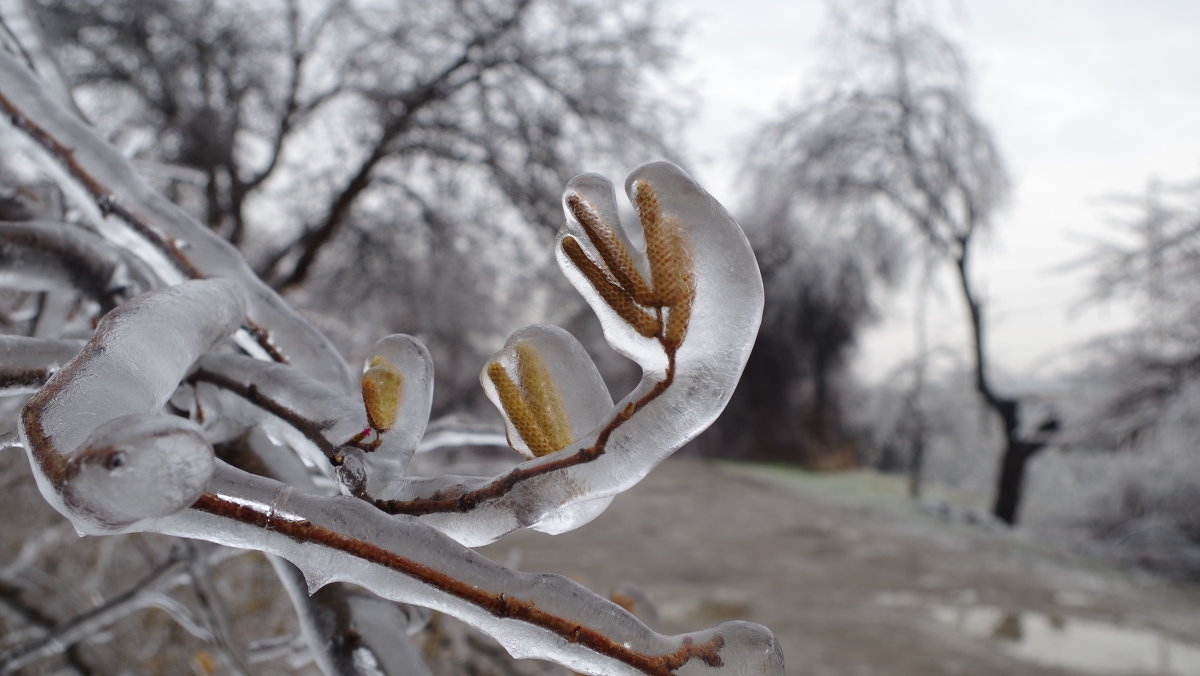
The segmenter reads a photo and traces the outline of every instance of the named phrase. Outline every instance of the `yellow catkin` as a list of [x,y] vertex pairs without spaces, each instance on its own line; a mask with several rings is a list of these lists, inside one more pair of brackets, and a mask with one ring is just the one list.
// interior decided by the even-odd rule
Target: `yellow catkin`
[[666,241],[664,246],[669,252],[669,271],[664,276],[661,289],[655,289],[666,306],[673,308],[685,304],[690,304],[695,294],[695,272],[690,239],[682,225],[674,219],[668,219],[663,229]]
[[571,426],[561,394],[548,368],[535,347],[529,341],[521,340],[514,345],[517,357],[518,378],[529,408],[548,442],[550,448],[556,451],[566,447],[572,442]]
[[598,252],[619,286],[628,291],[639,304],[649,305],[654,302],[650,287],[636,266],[631,255],[612,227],[595,212],[587,201],[577,194],[570,194],[566,200],[568,208]]
[[393,426],[398,416],[403,390],[403,375],[393,363],[385,358],[377,355],[371,360],[369,368],[362,374],[360,381],[365,409],[370,427],[378,432],[385,432]]
[[510,422],[535,457],[553,452],[548,441],[538,425],[536,419],[518,387],[509,376],[502,364],[493,360],[487,366],[487,374],[497,391],[501,405]]
[[663,346],[670,350],[678,348],[685,338],[690,320],[694,295],[694,285],[686,296],[668,310],[668,315],[666,321],[666,327],[663,339]]
[[688,287],[694,287],[690,244],[679,220],[664,217],[653,188],[646,181],[639,181],[635,189],[635,201],[639,217],[642,223],[646,241],[646,251],[650,269],[654,300],[664,306],[670,307],[679,303],[688,295]]
[[561,245],[568,258],[603,299],[620,317],[640,334],[647,337],[656,337],[662,329],[661,323],[657,317],[651,315],[636,304],[630,294],[619,286],[593,261],[586,255],[578,241],[570,237],[565,237]]

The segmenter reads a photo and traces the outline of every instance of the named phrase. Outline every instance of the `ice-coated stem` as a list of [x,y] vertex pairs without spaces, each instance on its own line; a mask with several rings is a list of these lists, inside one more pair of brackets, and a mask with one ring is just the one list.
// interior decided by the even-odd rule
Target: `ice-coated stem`
[[773,637],[763,626],[733,621],[700,633],[671,637],[655,633],[618,606],[557,575],[517,573],[501,567],[413,519],[388,517],[361,500],[348,497],[330,498],[299,493],[281,484],[221,465],[207,491],[190,509],[146,526],[166,534],[207,539],[237,547],[251,547],[287,558],[307,574],[312,587],[335,579],[357,583],[388,599],[423,605],[457,617],[498,639],[515,657],[540,657],[592,674],[780,674],[783,660]]
[[44,635],[28,642],[20,644],[0,654],[0,674],[12,673],[38,660],[61,653],[64,649],[99,633],[133,613],[156,605],[151,596],[172,579],[178,576],[183,564],[182,558],[171,558],[156,567],[129,589],[109,599],[104,603],[68,621],[58,624]]
[[38,338],[5,335],[0,337],[0,396],[33,393],[42,387],[53,373],[75,356],[86,343],[81,340]]
[[131,268],[121,250],[94,234],[72,224],[52,221],[26,221],[22,222],[0,222],[0,286],[14,289],[78,293],[98,304],[103,314],[127,297],[150,288],[151,284],[139,268]]
[[368,423],[362,399],[339,392],[290,367],[232,354],[212,354],[201,357],[187,380],[196,389],[197,417],[207,421],[213,418],[227,428],[224,433],[237,434],[250,426],[266,430],[271,437],[284,440],[311,464],[332,477],[332,468],[343,464],[352,448],[360,451],[352,461],[364,463],[363,470],[382,477],[398,477],[417,448],[429,416],[432,399],[432,362],[425,347],[413,337],[397,333],[377,341],[374,351],[392,356],[406,383],[397,406],[398,424],[386,431],[376,430],[373,443],[361,440]]
[[234,247],[150,188],[120,152],[99,138],[85,123],[46,92],[45,86],[14,57],[0,49],[0,111],[24,135],[62,167],[69,179],[81,188],[100,211],[103,236],[138,253],[166,282],[219,276],[238,280],[248,303],[243,325],[260,349],[275,360],[289,362],[330,387],[347,392],[353,390],[346,364],[327,338],[295,313],[277,294],[258,279]]
[[[275,555],[268,558],[295,610],[303,639],[316,665],[328,676],[398,676],[402,674],[420,676],[427,671],[419,661],[416,649],[400,630],[406,628],[410,634],[428,620],[428,609],[402,605],[366,594],[349,585],[338,583],[328,584],[310,595],[308,583],[301,571],[288,561]],[[255,456],[252,461],[270,477],[310,493],[320,493],[300,459],[288,448],[276,446],[261,435],[250,434],[241,448]]]
[[[763,288],[755,257],[743,232],[721,205],[675,165],[659,161],[636,169],[627,180],[628,197],[638,207],[649,242],[659,240],[657,265],[640,251],[631,251],[619,224],[612,184],[596,175],[583,175],[569,183],[564,199],[569,218],[560,236],[560,265],[600,318],[609,343],[644,367],[640,386],[615,405],[602,424],[563,450],[532,460],[494,477],[444,477],[397,482],[374,496],[379,507],[389,513],[415,515],[458,540],[471,546],[488,543],[516,528],[531,527],[552,532],[567,531],[594,517],[606,498],[633,486],[668,456],[707,427],[723,411],[741,375],[762,318]],[[657,288],[647,291],[645,279],[624,290],[619,278],[633,278],[635,269],[648,270]],[[620,276],[605,270],[606,258],[621,263]],[[651,325],[640,326],[640,316],[662,318]]]
[[[281,557],[271,556],[270,561],[295,608],[302,635],[321,671],[328,676],[429,676],[428,668],[420,661],[418,650],[409,638],[413,630],[411,625],[422,626],[429,611],[399,604],[353,589],[351,585],[330,584],[311,594],[301,571]],[[346,640],[346,636],[354,636],[355,640]]]

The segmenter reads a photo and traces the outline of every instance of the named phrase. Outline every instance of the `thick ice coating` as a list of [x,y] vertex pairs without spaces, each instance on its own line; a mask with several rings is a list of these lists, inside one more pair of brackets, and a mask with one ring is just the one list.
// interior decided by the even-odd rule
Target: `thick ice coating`
[[433,361],[426,346],[413,336],[402,334],[391,334],[378,340],[371,348],[364,366],[365,373],[378,358],[400,371],[403,383],[397,404],[396,417],[390,429],[381,434],[381,446],[368,456],[368,464],[374,466],[377,471],[386,471],[397,476],[403,473],[405,467],[420,443],[429,420],[433,397],[434,378]]
[[0,284],[6,288],[38,291],[51,290],[73,292],[96,302],[106,312],[127,296],[149,288],[148,280],[138,278],[140,269],[130,267],[119,249],[77,225],[51,221],[28,221],[24,222],[0,222]]
[[[107,480],[133,488],[140,478],[155,478],[152,448],[168,452],[163,462],[176,462],[183,475],[179,487],[196,485],[206,469],[189,440],[195,428],[141,420],[135,425],[108,427],[109,422],[133,415],[151,416],[158,414],[195,359],[234,332],[245,312],[239,284],[226,280],[190,281],[170,288],[141,295],[107,314],[84,349],[29,399],[21,413],[20,432],[44,497],[84,532],[108,532],[132,514],[123,499],[99,499],[99,487]],[[139,493],[158,509],[166,504],[167,496],[154,497],[158,487],[144,487]],[[71,488],[72,481],[81,481],[78,490]],[[109,454],[105,448],[121,449]]]
[[513,572],[459,545],[415,519],[385,516],[362,500],[307,495],[278,483],[219,465],[207,493],[191,508],[147,526],[154,531],[274,553],[296,563],[314,588],[332,581],[354,582],[388,599],[421,605],[452,615],[494,637],[515,657],[549,659],[582,673],[626,676],[751,675],[781,676],[784,670],[781,649],[769,630],[749,622],[728,622],[707,630],[676,636],[658,634],[620,607],[560,575]]
[[51,376],[78,353],[84,345],[84,341],[78,340],[55,339],[5,335],[0,337],[0,395],[32,393],[40,389]]
[[648,295],[649,266],[644,251],[634,247],[620,220],[613,184],[606,178],[597,174],[583,174],[568,182],[563,198],[566,223],[560,231],[556,251],[559,264],[570,281],[589,303],[601,322],[607,342],[616,350],[637,363],[646,371],[665,370],[665,356],[655,338],[643,334],[621,314],[571,258],[574,246],[566,240],[573,240],[609,281],[629,292],[630,310],[639,313],[648,306],[644,301]]
[[401,477],[427,425],[432,398],[433,377],[432,362],[426,348],[412,336],[393,334],[376,342],[367,361],[368,367],[378,357],[397,370],[402,381],[393,421],[385,432],[365,434],[370,420],[361,397],[348,396],[311,378],[294,368],[235,354],[209,354],[200,358],[190,376],[204,422],[206,436],[214,443],[234,438],[252,428],[265,432],[271,439],[295,449],[309,466],[332,478],[343,463],[361,478],[383,483]]
[[78,515],[105,528],[124,528],[142,519],[167,516],[191,505],[202,492],[214,470],[215,464],[211,448],[195,425],[186,419],[153,414],[145,415],[134,414],[110,420],[97,428],[83,449],[72,458],[68,466],[63,495],[65,503]]
[[[238,280],[245,302],[244,316],[253,323],[252,332],[242,334],[240,343],[266,357],[268,349],[278,351],[288,362],[330,387],[346,393],[352,391],[349,372],[343,359],[327,338],[306,321],[255,275],[233,246],[152,189],[119,151],[107,143],[71,112],[48,95],[39,81],[12,55],[0,49],[0,79],[3,83],[5,114],[23,120],[26,126],[36,125],[39,133],[34,135],[39,142],[48,137],[71,152],[71,185],[81,195],[80,206],[86,211],[109,210],[111,217],[98,216],[93,219],[103,238],[137,253],[167,284],[189,278],[220,277]],[[58,168],[57,158],[51,157],[47,165]]]

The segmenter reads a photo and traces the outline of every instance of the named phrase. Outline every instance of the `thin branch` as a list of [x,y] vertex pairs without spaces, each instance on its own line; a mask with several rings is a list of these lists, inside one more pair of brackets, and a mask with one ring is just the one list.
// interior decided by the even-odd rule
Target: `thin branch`
[[183,565],[183,558],[172,557],[157,566],[141,579],[126,590],[93,609],[74,618],[58,624],[44,636],[15,647],[0,655],[0,673],[11,673],[34,662],[60,653],[64,648],[82,641],[143,608],[146,601],[145,596],[153,592],[180,571]]

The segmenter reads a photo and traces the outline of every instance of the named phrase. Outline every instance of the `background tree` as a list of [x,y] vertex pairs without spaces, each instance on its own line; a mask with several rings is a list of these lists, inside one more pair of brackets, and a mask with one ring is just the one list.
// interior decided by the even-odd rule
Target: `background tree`
[[[1015,524],[1026,464],[1045,442],[1023,436],[1018,401],[999,392],[990,377],[983,306],[971,276],[972,255],[980,234],[988,227],[1008,192],[1008,176],[996,145],[971,104],[966,65],[959,49],[923,15],[917,4],[898,0],[876,0],[857,4],[838,14],[836,53],[825,86],[808,95],[803,104],[763,130],[754,161],[762,175],[771,177],[774,186],[761,194],[782,202],[770,211],[789,215],[793,222],[821,223],[824,229],[890,229],[922,247],[933,259],[951,262],[969,320],[975,389],[1002,424],[1005,440],[993,512],[1004,521]],[[897,256],[897,250],[872,251],[864,246],[865,256]]]
[[1191,581],[1200,580],[1200,530],[1195,519],[1200,498],[1200,465],[1195,442],[1200,432],[1200,322],[1200,180],[1175,183],[1152,180],[1140,194],[1120,195],[1111,210],[1115,226],[1097,244],[1086,265],[1093,273],[1094,301],[1119,302],[1132,309],[1134,322],[1094,341],[1084,353],[1089,359],[1075,374],[1073,406],[1065,412],[1064,440],[1078,455],[1106,468],[1088,478],[1092,492],[1079,502],[1076,519],[1087,531],[1089,549],[1115,561]]
[[876,315],[872,287],[876,278],[892,279],[901,261],[886,255],[894,241],[890,232],[868,221],[856,230],[821,229],[797,213],[797,201],[781,200],[773,191],[783,188],[767,168],[751,164],[746,181],[753,192],[743,219],[760,260],[767,299],[763,326],[739,390],[730,405],[750,425],[715,425],[713,435],[722,455],[801,463],[811,468],[834,469],[855,465],[858,459],[842,416],[843,386],[847,378],[846,369],[860,331]]
[[1114,235],[1098,242],[1088,266],[1094,270],[1094,300],[1125,299],[1136,309],[1136,320],[1128,330],[1106,337],[1098,345],[1103,370],[1109,377],[1109,386],[1094,389],[1088,405],[1090,424],[1072,435],[1076,442],[1116,449],[1137,444],[1144,435],[1159,427],[1200,379],[1200,233],[1200,180],[1173,185],[1151,180],[1143,194],[1117,197],[1121,210]]

